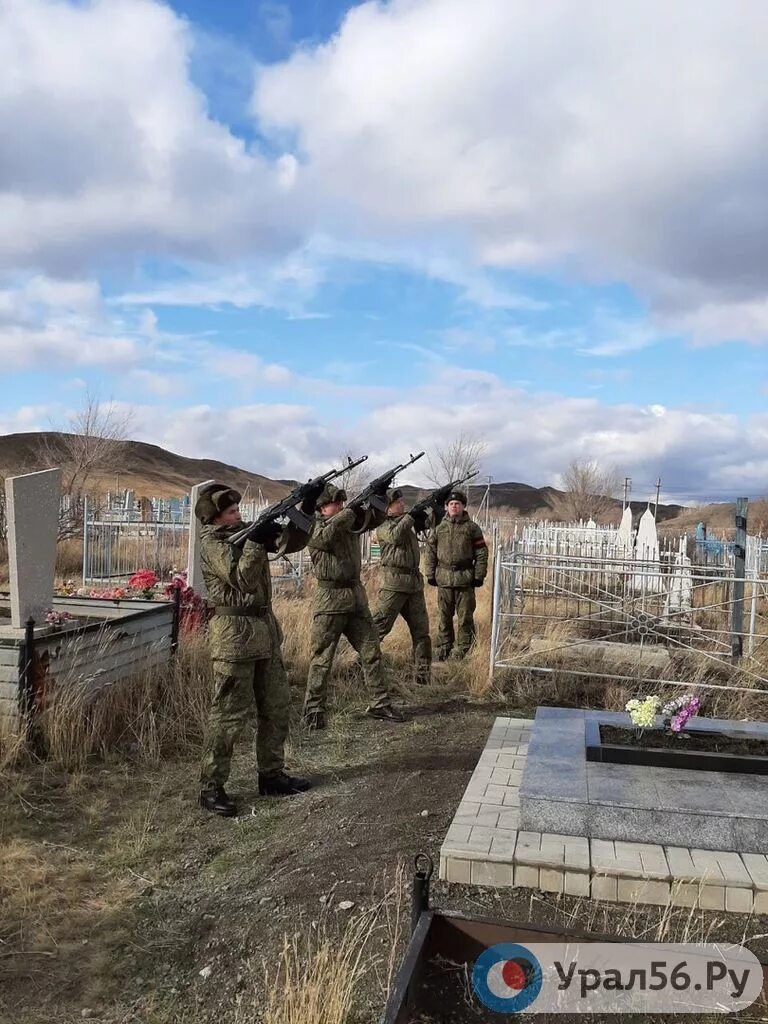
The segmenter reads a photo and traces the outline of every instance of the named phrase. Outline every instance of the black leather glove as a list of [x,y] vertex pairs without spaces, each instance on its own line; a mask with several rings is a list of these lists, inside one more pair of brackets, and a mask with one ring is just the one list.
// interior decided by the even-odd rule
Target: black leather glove
[[385,496],[391,482],[392,481],[382,481],[373,489],[373,493],[381,496]]
[[277,521],[272,521],[261,525],[252,532],[249,539],[256,543],[263,545],[268,552],[275,553],[278,549],[278,542],[283,529]]
[[484,580],[473,580],[472,584],[473,588],[479,588],[483,586],[484,582]]
[[426,530],[427,520],[427,514],[426,510],[421,510],[416,512],[412,512],[411,515],[413,519],[415,529],[419,532]]
[[325,487],[321,482],[308,489],[301,504],[301,510],[304,514],[309,516],[314,515],[316,508],[316,503]]
[[433,586],[437,586],[437,582],[435,577],[429,577],[427,580],[428,585]]

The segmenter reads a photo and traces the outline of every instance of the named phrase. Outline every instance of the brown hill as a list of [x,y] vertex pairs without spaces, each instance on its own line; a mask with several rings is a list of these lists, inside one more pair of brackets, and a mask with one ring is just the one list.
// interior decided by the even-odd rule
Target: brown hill
[[[266,500],[274,500],[287,493],[293,482],[268,478],[216,460],[188,458],[168,451],[159,446],[137,441],[123,441],[109,446],[103,464],[92,476],[93,484],[103,491],[130,488],[139,496],[168,498],[182,496],[195,484],[207,479],[217,479],[235,486],[247,497],[258,497],[260,491]],[[50,461],[51,455],[59,452],[65,464],[74,436],[54,432],[32,432],[0,436],[0,477],[34,471],[56,463]],[[491,484],[490,507],[511,514],[545,516],[562,492],[550,487],[537,488],[520,482]],[[684,509],[677,505],[659,505],[659,521],[676,518]],[[480,504],[485,490],[484,484],[469,489],[470,504],[475,508]],[[421,489],[404,487],[406,498],[413,499],[427,493]],[[646,508],[646,502],[632,503],[633,512],[638,516]],[[697,510],[696,515],[701,517],[704,510]],[[617,500],[616,508],[619,513],[621,506]]]
[[[101,467],[91,475],[95,485],[102,490],[131,488],[140,496],[168,498],[182,496],[195,484],[208,479],[220,480],[236,487],[249,497],[258,497],[259,490],[267,500],[274,500],[290,490],[286,482],[273,480],[215,460],[189,458],[168,451],[158,446],[136,441],[112,442]],[[41,469],[50,464],[49,453],[61,452],[63,464],[67,459],[67,436],[52,432],[34,432],[0,436],[0,476],[7,476]]]
[[[538,488],[520,482],[491,483],[490,492],[490,506],[501,515],[528,517],[534,515],[545,520],[564,496],[564,492],[549,486]],[[659,504],[658,522],[662,522],[675,518],[683,511],[683,506],[671,504],[669,505]],[[482,501],[487,485],[468,487],[468,497],[471,507],[476,509]],[[424,496],[427,492],[423,489],[407,486],[402,488],[407,501]],[[634,517],[639,517],[647,507],[647,502],[630,502]],[[608,521],[619,521],[623,504],[617,500],[613,502],[615,513],[610,514]]]

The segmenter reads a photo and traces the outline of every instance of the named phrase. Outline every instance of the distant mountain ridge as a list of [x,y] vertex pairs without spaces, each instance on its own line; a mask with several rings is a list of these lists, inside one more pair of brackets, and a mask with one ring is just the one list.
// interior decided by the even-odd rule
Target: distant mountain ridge
[[[252,498],[258,498],[259,490],[268,501],[283,496],[292,486],[290,482],[274,480],[216,460],[190,458],[173,453],[159,446],[139,441],[116,441],[114,466],[92,475],[102,490],[133,489],[138,496],[169,498],[182,496],[195,484],[208,479],[215,479],[231,485]],[[63,436],[57,432],[28,432],[0,436],[0,474],[6,476],[33,471],[42,467],[38,461],[42,444],[55,451]]]
[[[182,496],[195,484],[208,479],[216,479],[233,486],[250,498],[258,498],[260,492],[266,500],[275,500],[288,492],[296,482],[281,479],[276,480],[216,460],[191,458],[179,455],[156,445],[138,441],[116,442],[114,466],[93,475],[101,491],[131,488],[139,496],[169,498]],[[7,476],[34,471],[41,468],[40,451],[43,445],[53,452],[65,442],[66,436],[53,431],[18,433],[0,436],[0,475]],[[519,482],[491,483],[490,502],[492,508],[514,510],[525,516],[538,512],[545,512],[562,493],[551,487],[538,488]],[[659,505],[659,520],[673,518],[681,512],[682,505]],[[481,502],[487,485],[482,484],[469,488],[470,504],[476,508]],[[427,491],[406,485],[403,489],[407,499],[414,500]],[[647,502],[632,502],[633,513],[640,513],[645,509]]]

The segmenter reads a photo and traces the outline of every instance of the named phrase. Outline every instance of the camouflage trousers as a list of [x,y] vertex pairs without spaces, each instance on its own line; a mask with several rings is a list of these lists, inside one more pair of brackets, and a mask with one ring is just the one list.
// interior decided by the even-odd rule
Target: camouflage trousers
[[[468,653],[474,641],[476,633],[474,619],[474,613],[476,606],[476,599],[474,587],[458,588],[438,587],[439,627],[437,641],[438,657],[442,660],[449,657],[452,653],[456,656],[462,657]],[[458,628],[454,633],[454,615],[456,616]]]
[[417,683],[428,683],[430,679],[432,648],[429,627],[429,619],[423,589],[413,593],[389,590],[381,590],[379,596],[379,605],[373,615],[373,620],[377,630],[380,643],[387,636],[393,627],[398,615],[402,616],[409,628],[413,649],[413,658]]
[[206,788],[213,784],[223,785],[229,777],[234,743],[255,709],[257,721],[256,748],[258,770],[261,775],[277,774],[284,768],[284,747],[289,723],[290,691],[279,647],[275,645],[271,658],[254,661],[234,662],[214,661],[215,694],[209,715],[207,733],[201,764],[201,787]]
[[391,700],[384,681],[380,648],[375,627],[370,612],[366,610],[346,613],[316,613],[313,618],[311,637],[311,658],[304,704],[304,714],[325,710],[327,699],[327,685],[339,639],[344,635],[359,656],[365,682],[371,694],[370,707],[388,706]]

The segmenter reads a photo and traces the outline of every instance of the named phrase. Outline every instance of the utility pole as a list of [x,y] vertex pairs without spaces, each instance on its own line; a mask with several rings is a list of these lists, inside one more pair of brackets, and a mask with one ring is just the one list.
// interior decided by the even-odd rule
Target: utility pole
[[656,484],[656,499],[654,517],[654,521],[657,522],[658,513],[658,509],[660,493],[661,483],[661,478],[659,477]]
[[624,480],[624,484],[623,507],[625,508],[628,503],[628,496],[631,491],[631,478],[625,476]]

